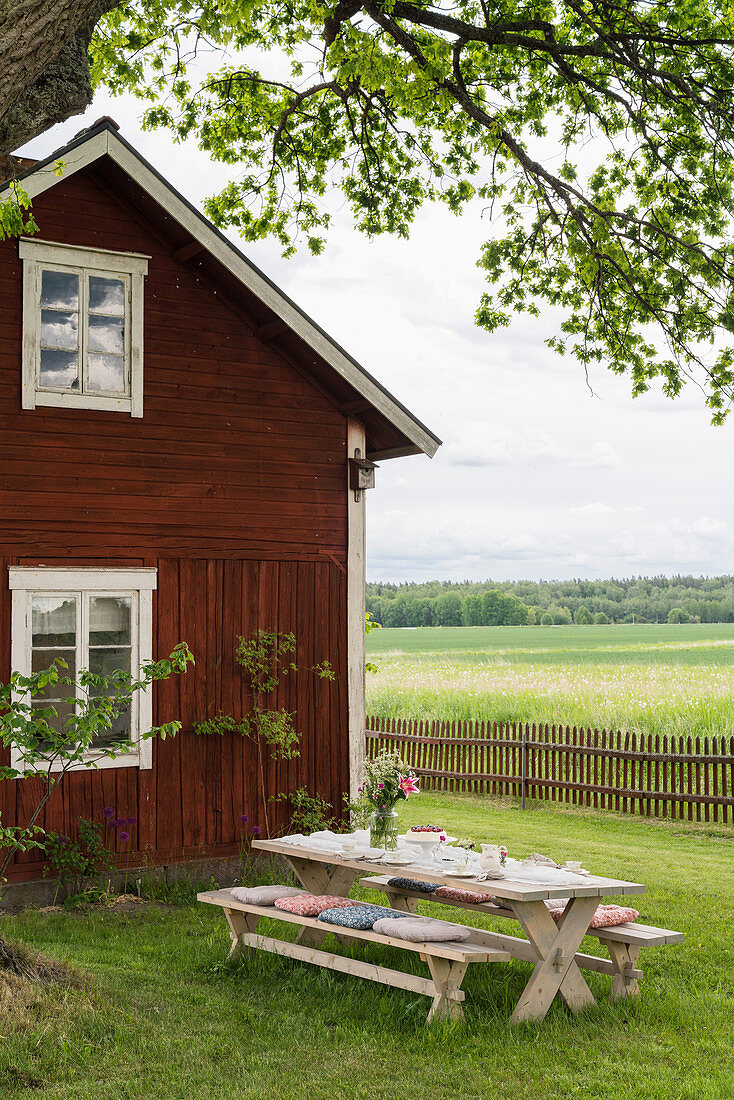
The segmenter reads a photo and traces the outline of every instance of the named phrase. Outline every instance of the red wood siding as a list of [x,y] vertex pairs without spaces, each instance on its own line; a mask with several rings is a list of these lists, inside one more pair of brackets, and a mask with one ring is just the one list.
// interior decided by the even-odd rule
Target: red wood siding
[[163,553],[171,556],[318,559],[324,552],[345,557],[345,419],[324,394],[278,354],[277,349],[255,338],[252,329],[191,266],[171,259],[171,248],[152,225],[114,201],[89,170],[64,181],[33,203],[41,239],[152,255],[145,287],[144,418],[136,421],[123,414],[40,408],[29,412],[20,409],[22,285],[16,241],[0,243],[0,436],[1,546],[17,553],[101,555]]
[[[221,712],[243,713],[245,683],[233,658],[235,636],[258,629],[295,631],[300,665],[309,666],[328,657],[338,673],[336,682],[316,680],[308,670],[285,679],[274,704],[296,712],[296,727],[303,735],[301,757],[281,765],[268,761],[268,789],[273,794],[305,784],[339,807],[348,779],[346,660],[346,504],[345,419],[321,388],[253,334],[253,327],[193,267],[175,262],[163,231],[125,203],[118,203],[92,170],[66,180],[33,203],[41,238],[94,247],[144,252],[151,256],[145,294],[144,418],[139,421],[123,414],[59,409],[21,410],[21,269],[14,241],[0,245],[0,681],[10,673],[10,600],[6,568],[15,564],[157,566],[158,590],[154,597],[154,656],[166,654],[180,639],[189,643],[198,664],[184,677],[157,687],[153,720],[182,719],[184,729],[175,740],[155,745],[153,771],[125,768],[72,775],[47,809],[45,825],[72,834],[79,816],[100,820],[105,805],[137,821],[130,847],[157,863],[198,855],[236,852],[243,812],[261,826],[255,751],[238,737],[202,738],[191,733],[193,722]],[[0,782],[0,813],[4,822],[24,822],[33,803],[37,782]],[[35,877],[41,864],[30,852],[11,873],[11,877]],[[285,825],[287,810],[277,803],[271,810],[276,829]]]

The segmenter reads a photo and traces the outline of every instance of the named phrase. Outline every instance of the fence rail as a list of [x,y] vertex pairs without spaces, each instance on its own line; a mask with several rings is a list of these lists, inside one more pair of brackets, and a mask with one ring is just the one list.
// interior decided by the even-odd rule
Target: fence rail
[[427,721],[368,717],[366,735],[368,757],[384,748],[396,749],[430,789],[467,791],[555,801],[644,816],[729,823],[734,820],[734,738],[665,736],[539,724]]

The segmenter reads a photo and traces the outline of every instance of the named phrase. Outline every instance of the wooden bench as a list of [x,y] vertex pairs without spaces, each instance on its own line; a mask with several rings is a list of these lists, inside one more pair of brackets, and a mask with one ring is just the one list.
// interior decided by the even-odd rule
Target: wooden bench
[[[614,1000],[639,993],[638,983],[643,974],[636,964],[642,947],[683,943],[684,933],[650,926],[635,921],[612,927],[588,930],[587,934],[598,939],[609,953],[610,959],[577,953],[574,960],[580,968],[612,975],[613,979],[610,999]],[[423,900],[511,919],[518,919],[511,908],[491,903],[468,904],[422,892],[389,886],[389,875],[363,877],[359,886],[383,892],[393,907],[408,912],[415,912],[418,900]],[[535,962],[537,955],[531,943],[518,937],[473,928],[470,943],[505,949],[514,958]],[[487,892],[491,892],[491,882],[487,882]]]
[[[508,950],[475,942],[411,942],[364,930],[333,925],[269,906],[258,906],[237,901],[227,889],[199,893],[196,900],[222,908],[230,929],[231,945],[229,957],[237,950],[260,949],[431,997],[433,1001],[426,1023],[437,1017],[459,1019],[464,1015],[460,1004],[466,996],[460,987],[469,963],[508,961],[510,957]],[[321,950],[302,942],[282,940],[258,934],[256,930],[259,920],[264,917],[298,925],[300,929],[299,938],[316,933],[320,936],[331,931],[338,936],[387,945],[418,953],[427,963],[431,977],[426,978]]]

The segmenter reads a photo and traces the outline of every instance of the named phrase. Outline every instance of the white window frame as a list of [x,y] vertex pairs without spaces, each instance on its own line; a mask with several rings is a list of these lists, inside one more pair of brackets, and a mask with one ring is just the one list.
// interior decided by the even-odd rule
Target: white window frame
[[[143,254],[92,249],[46,241],[22,238],[19,243],[19,255],[23,264],[22,408],[29,409],[44,406],[127,412],[133,417],[143,417],[143,315],[144,281],[150,257]],[[69,271],[80,275],[79,327],[80,335],[87,330],[86,277],[89,273],[104,276],[125,276],[126,292],[125,361],[127,392],[123,395],[102,394],[40,389],[41,308],[40,301],[41,275],[45,269]],[[80,370],[85,377],[86,363],[80,362]]]
[[[32,633],[31,609],[33,595],[131,595],[131,673],[136,676],[141,665],[152,660],[152,593],[157,587],[157,569],[123,568],[96,569],[72,568],[15,567],[9,569],[9,586],[12,592],[11,649],[11,669],[30,676]],[[146,771],[152,768],[152,740],[140,741],[140,735],[152,727],[152,699],[150,691],[142,690],[135,694],[131,714],[131,738],[137,745],[137,751],[110,759],[91,751],[84,759],[95,760],[97,768],[136,767]],[[26,766],[19,751],[11,746],[11,766],[17,768]],[[81,763],[72,770],[85,770]]]

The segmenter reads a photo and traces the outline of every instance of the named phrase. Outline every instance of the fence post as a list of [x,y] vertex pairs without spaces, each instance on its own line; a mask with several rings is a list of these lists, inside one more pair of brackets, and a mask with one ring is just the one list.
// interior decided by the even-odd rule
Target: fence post
[[524,811],[526,807],[526,775],[527,769],[526,765],[527,759],[527,734],[525,729],[522,734],[521,765],[521,807]]

